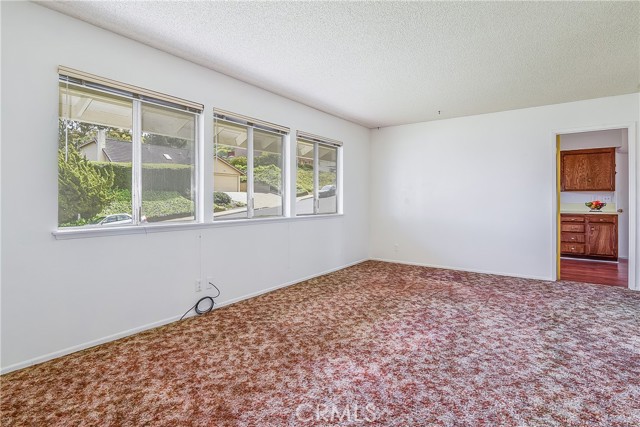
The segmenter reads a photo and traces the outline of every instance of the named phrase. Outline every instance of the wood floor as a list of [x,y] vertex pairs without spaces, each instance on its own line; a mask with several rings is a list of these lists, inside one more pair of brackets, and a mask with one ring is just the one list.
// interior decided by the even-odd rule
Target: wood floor
[[561,258],[561,279],[566,280],[591,283],[613,286],[628,287],[628,261],[622,258],[617,262],[607,262],[565,258]]

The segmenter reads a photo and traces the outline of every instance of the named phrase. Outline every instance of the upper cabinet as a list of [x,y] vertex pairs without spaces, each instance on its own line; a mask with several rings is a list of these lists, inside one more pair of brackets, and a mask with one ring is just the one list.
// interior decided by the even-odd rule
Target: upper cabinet
[[615,191],[615,148],[600,148],[598,149],[587,149],[581,150],[561,151],[561,191]]

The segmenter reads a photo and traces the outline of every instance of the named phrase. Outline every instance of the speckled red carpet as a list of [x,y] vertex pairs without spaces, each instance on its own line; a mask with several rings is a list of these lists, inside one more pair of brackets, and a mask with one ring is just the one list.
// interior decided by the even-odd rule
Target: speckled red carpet
[[636,426],[640,425],[640,293],[610,287],[563,282],[554,283],[442,270],[371,261],[213,312],[2,376],[2,426],[274,426]]

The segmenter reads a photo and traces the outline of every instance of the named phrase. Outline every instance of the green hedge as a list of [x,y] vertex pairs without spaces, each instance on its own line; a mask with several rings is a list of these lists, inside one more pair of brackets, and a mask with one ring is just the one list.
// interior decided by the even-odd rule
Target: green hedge
[[[143,194],[142,209],[144,214],[149,222],[160,220],[171,217],[189,216],[194,214],[194,202],[182,196],[177,192],[153,191],[148,191]],[[103,216],[120,213],[131,213],[131,193],[127,190],[119,190],[114,193],[112,202],[100,212],[98,216]]]
[[[191,191],[191,186],[192,166],[188,165],[158,164],[144,164],[142,170],[142,189],[148,191],[176,191],[182,194],[189,194]],[[121,189],[131,189],[132,175],[131,163],[91,162],[99,169],[113,170],[114,176],[114,188]]]

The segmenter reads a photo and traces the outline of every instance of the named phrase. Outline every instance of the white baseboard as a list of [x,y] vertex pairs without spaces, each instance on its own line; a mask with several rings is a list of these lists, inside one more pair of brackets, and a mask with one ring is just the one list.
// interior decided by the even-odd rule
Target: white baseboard
[[468,272],[503,276],[537,280],[546,281],[553,281],[553,278],[547,277],[536,276],[528,275],[521,275],[510,273],[482,270],[462,268],[431,264],[417,262],[403,261],[381,258],[371,258],[371,260],[387,262],[400,264],[417,266],[435,268]]
[[563,260],[575,260],[588,262],[595,263],[602,263],[615,264],[619,262],[617,261],[621,259],[625,259],[627,258],[618,257],[618,260],[605,259],[601,259],[581,258],[577,257],[561,256],[562,261]]
[[[179,320],[182,315],[177,315],[165,319],[127,330],[101,338],[53,352],[1,368],[0,369],[0,374],[4,374],[31,366],[99,345],[165,325]],[[369,260],[366,258],[348,264],[295,280],[236,298],[217,304],[214,309],[223,307],[248,299],[296,284],[310,279],[328,274],[363,262]],[[196,314],[194,313],[184,318],[192,317]]]
[[175,316],[173,317],[154,322],[138,327],[127,330],[101,338],[53,352],[5,367],[0,369],[0,374],[5,374],[17,370],[41,363],[66,355],[112,341],[167,324],[179,319],[181,316]]
[[[259,296],[265,294],[290,286],[315,278],[353,266],[369,260],[370,259],[366,258],[335,268],[331,269],[299,279],[259,291],[239,297],[215,305],[214,309],[218,309],[238,302]],[[185,317],[185,319],[197,315],[192,313]]]

